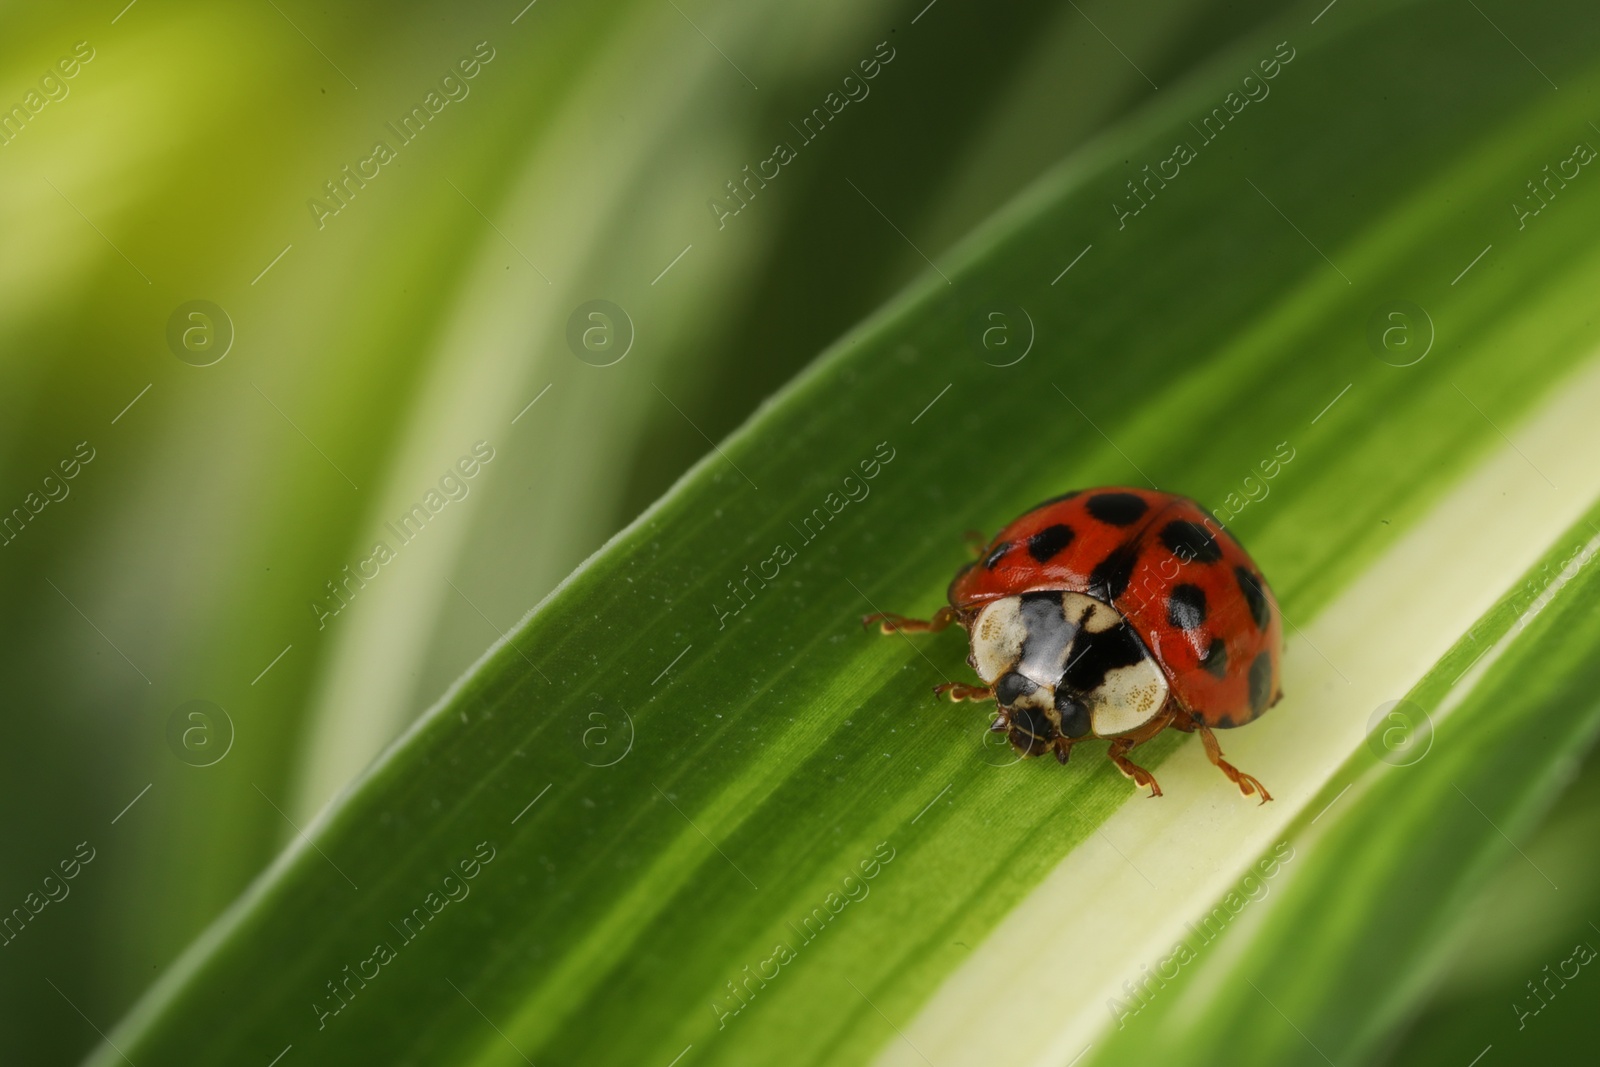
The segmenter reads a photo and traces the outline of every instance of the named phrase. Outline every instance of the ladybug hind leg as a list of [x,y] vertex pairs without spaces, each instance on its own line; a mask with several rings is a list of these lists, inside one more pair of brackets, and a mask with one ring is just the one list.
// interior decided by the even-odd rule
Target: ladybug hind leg
[[883,634],[925,632],[932,633],[941,631],[957,620],[959,616],[955,609],[946,605],[937,610],[929,620],[921,620],[909,618],[894,613],[878,612],[863,617],[862,622],[863,626],[879,625]]
[[1212,763],[1240,788],[1243,795],[1248,796],[1255,794],[1259,795],[1261,804],[1273,799],[1261,782],[1253,776],[1239,770],[1224,759],[1220,746],[1212,730],[1203,721],[1193,720],[1193,729],[1200,734],[1208,757]]

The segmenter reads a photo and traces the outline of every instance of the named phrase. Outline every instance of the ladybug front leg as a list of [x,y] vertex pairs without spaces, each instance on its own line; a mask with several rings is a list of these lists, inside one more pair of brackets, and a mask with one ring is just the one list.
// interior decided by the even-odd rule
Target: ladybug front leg
[[992,688],[985,686],[976,686],[964,683],[954,682],[944,682],[932,688],[936,698],[948,693],[952,702],[960,702],[964,700],[979,701],[994,699],[995,695]]
[[1134,781],[1137,786],[1150,788],[1149,796],[1153,798],[1164,795],[1153,775],[1147,770],[1133,763],[1125,754],[1137,743],[1133,739],[1124,737],[1113,740],[1108,751],[1108,756],[1124,775]]
[[1208,757],[1229,779],[1239,786],[1243,795],[1259,794],[1261,804],[1273,799],[1259,780],[1253,776],[1240,771],[1224,759],[1220,746],[1211,729],[1202,721],[1194,720],[1194,729],[1200,734]]
[[929,620],[918,620],[891,613],[881,612],[871,614],[863,617],[862,622],[863,626],[878,624],[884,634],[915,632],[940,632],[959,618],[958,611],[947,605],[937,610]]

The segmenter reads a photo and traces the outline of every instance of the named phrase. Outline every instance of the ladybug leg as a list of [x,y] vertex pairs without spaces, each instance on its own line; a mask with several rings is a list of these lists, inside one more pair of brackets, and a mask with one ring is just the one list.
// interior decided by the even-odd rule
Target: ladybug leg
[[1063,765],[1067,765],[1070,755],[1070,751],[1074,743],[1073,739],[1058,735],[1052,743],[1052,750],[1058,762]]
[[862,620],[863,626],[879,625],[883,634],[915,632],[939,632],[946,628],[959,617],[955,609],[946,605],[937,610],[929,620],[918,620],[891,613],[881,612],[864,616]]
[[1150,788],[1149,796],[1153,798],[1164,795],[1153,775],[1147,770],[1135,764],[1125,756],[1136,743],[1133,739],[1124,737],[1113,740],[1107,755],[1124,775],[1134,781],[1137,786]]
[[948,693],[952,702],[959,702],[964,700],[979,701],[994,699],[994,692],[992,688],[983,686],[977,686],[956,682],[944,682],[932,688],[936,698]]
[[1240,771],[1224,759],[1220,746],[1211,729],[1204,722],[1194,721],[1194,728],[1201,736],[1208,757],[1229,779],[1239,786],[1243,795],[1259,794],[1261,804],[1273,799],[1259,780],[1253,776]]

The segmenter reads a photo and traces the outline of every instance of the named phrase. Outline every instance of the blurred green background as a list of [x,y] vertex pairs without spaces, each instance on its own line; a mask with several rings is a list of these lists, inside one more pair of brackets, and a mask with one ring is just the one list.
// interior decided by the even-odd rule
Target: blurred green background
[[[114,2],[61,9],[8,3],[0,11],[0,107],[14,108],[0,153],[0,506],[28,511],[0,556],[8,710],[0,776],[0,907],[16,906],[83,841],[95,858],[0,954],[0,1038],[6,1063],[74,1063],[336,792],[521,616],[825,346],[890,297],[1038,175],[1285,6],[1196,0],[1144,3],[707,2],[308,5],[281,0],[227,4]],[[1527,917],[1522,873],[1508,870],[1463,938],[1469,952],[1397,1058],[1457,1052],[1452,1034],[1510,999],[1530,961],[1552,959],[1600,910]],[[320,619],[312,605],[479,441],[494,457],[336,616]],[[1600,780],[1592,766],[1529,852],[1564,870],[1563,900],[1596,901]],[[707,203],[752,166],[873,54],[893,58],[737,215],[719,220]],[[580,359],[567,340],[575,308],[601,298],[623,309],[633,343],[619,363]],[[168,342],[173,313],[199,299],[223,310],[211,326],[233,340],[220,362],[195,367]],[[311,207],[382,139],[398,148],[333,215]],[[389,130],[431,91],[450,96],[409,144]],[[44,480],[86,442],[94,457],[60,490]],[[1542,1042],[1595,1031],[1576,1011],[1540,1029]],[[173,715],[197,699],[226,712],[201,721]],[[477,73],[442,85],[471,56]]]

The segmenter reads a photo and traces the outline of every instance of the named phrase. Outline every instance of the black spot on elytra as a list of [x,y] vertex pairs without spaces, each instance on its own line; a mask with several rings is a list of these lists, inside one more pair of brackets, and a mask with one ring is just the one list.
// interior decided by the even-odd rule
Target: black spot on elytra
[[1030,536],[1027,543],[1028,551],[1033,559],[1041,563],[1047,562],[1070,544],[1076,535],[1071,527],[1063,524],[1056,524],[1045,528]]
[[1249,607],[1252,618],[1258,631],[1266,629],[1270,620],[1270,608],[1261,584],[1261,580],[1244,567],[1238,566],[1234,572],[1240,589]]
[[1121,527],[1130,525],[1138,521],[1148,510],[1148,504],[1139,496],[1129,493],[1101,493],[1089,498],[1086,503],[1086,508],[1092,517],[1108,524]]
[[1225,643],[1219,638],[1213,638],[1200,663],[1208,673],[1219,679],[1223,679],[1226,675],[1228,667],[1228,658]]
[[1088,595],[1110,604],[1123,595],[1129,584],[1138,555],[1139,547],[1137,543],[1126,543],[1117,547],[1093,568],[1089,576]]
[[1184,562],[1192,561],[1207,564],[1217,562],[1221,557],[1221,549],[1214,537],[1203,525],[1187,520],[1174,520],[1161,529],[1160,538],[1164,545]]
[[1014,671],[1002,676],[994,688],[998,703],[1002,706],[1009,706],[1019,698],[1035,692],[1038,687],[1033,681]]
[[1055,706],[1061,718],[1061,733],[1068,738],[1078,738],[1087,735],[1091,728],[1090,716],[1086,706],[1062,689],[1055,694]]
[[1088,693],[1099,687],[1111,670],[1136,664],[1146,657],[1142,643],[1132,629],[1124,622],[1107,630],[1096,633],[1083,629],[1079,631],[1071,657],[1063,675],[1062,684],[1071,692]]
[[1267,708],[1272,696],[1271,692],[1273,668],[1270,652],[1261,652],[1250,665],[1248,677],[1249,695],[1252,717],[1261,715]]
[[993,570],[1000,560],[1012,546],[1010,542],[1002,542],[994,548],[984,560],[983,564],[986,569]]
[[1181,630],[1192,630],[1203,624],[1207,616],[1207,605],[1204,591],[1196,585],[1185,583],[1174,587],[1169,594],[1167,604],[1167,621],[1173,626]]

